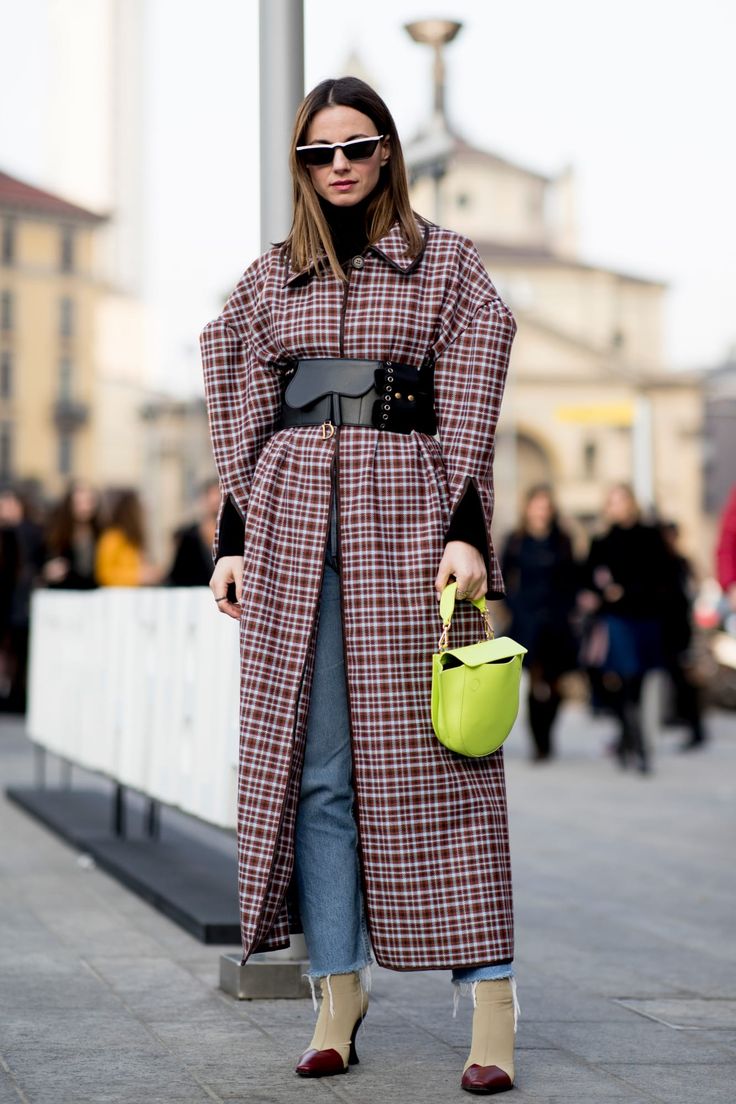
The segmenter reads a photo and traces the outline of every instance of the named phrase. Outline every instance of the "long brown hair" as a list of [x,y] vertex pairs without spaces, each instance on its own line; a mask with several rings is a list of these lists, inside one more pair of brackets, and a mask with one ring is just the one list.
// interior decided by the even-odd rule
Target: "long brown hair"
[[[79,488],[88,486],[84,481],[76,480],[70,483],[64,495],[55,508],[50,518],[47,539],[50,552],[55,555],[67,555],[74,539],[75,530],[78,523],[74,509],[74,501],[76,493]],[[96,505],[87,522],[96,540],[102,528],[102,513],[100,504],[98,499]],[[96,495],[96,491],[90,487],[90,492]]]
[[146,537],[142,504],[136,490],[126,488],[119,491],[110,513],[110,528],[116,528],[122,531],[129,542],[142,551],[145,547]]
[[335,276],[344,282],[347,278],[337,259],[328,225],[322,210],[307,167],[300,162],[295,151],[297,145],[306,144],[306,135],[312,119],[323,108],[335,105],[350,107],[369,117],[379,132],[389,139],[390,158],[381,168],[378,182],[371,196],[366,218],[369,242],[375,242],[385,235],[396,221],[400,223],[410,256],[415,257],[421,249],[422,241],[410,203],[408,182],[404,158],[395,123],[385,101],[367,84],[355,76],[323,80],[304,98],[297,112],[292,138],[289,161],[293,184],[293,220],[289,235],[282,244],[290,255],[292,266],[297,272],[313,264],[319,270],[324,264],[324,255]]

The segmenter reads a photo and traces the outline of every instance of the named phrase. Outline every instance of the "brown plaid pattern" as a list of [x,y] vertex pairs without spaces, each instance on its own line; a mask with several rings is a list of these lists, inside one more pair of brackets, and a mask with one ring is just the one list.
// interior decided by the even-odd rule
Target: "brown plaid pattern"
[[[421,224],[426,241],[420,258],[407,257],[398,224],[351,269],[347,292],[331,274],[294,273],[277,245],[250,265],[218,318],[205,327],[201,338],[210,429],[224,500],[229,493],[245,516],[245,585],[240,626],[241,670],[238,846],[243,955],[289,944],[285,897],[293,867],[293,834],[313,666],[316,622],[333,481],[337,481],[344,635],[361,859],[371,938],[379,964],[396,969],[446,968],[510,960],[513,956],[512,898],[502,751],[482,761],[457,757],[436,741],[430,717],[431,659],[441,630],[434,581],[450,516],[472,478],[484,507],[492,566],[491,588],[499,596],[504,589],[491,543],[493,439],[516,325],[469,239],[432,224]],[[276,429],[284,383],[278,368],[294,358],[347,356],[420,364],[430,349],[436,355],[435,394],[439,439],[416,432],[406,435],[347,425],[325,441],[318,425]],[[460,603],[451,628],[453,644],[473,643],[480,635],[480,616],[468,603]]]

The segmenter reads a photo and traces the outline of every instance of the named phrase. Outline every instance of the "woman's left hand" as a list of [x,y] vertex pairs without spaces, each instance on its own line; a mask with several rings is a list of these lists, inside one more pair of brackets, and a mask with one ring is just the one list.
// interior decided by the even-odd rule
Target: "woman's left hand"
[[457,580],[457,597],[477,599],[486,595],[487,587],[487,576],[485,563],[481,554],[475,546],[463,541],[450,541],[446,545],[438,570],[435,585],[438,601],[451,576]]

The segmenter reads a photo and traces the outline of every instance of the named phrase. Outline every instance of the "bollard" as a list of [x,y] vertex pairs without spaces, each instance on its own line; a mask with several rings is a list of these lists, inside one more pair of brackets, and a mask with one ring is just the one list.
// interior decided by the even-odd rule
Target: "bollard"
[[309,965],[303,935],[291,935],[291,947],[284,950],[252,955],[244,965],[240,965],[241,953],[222,954],[220,958],[220,989],[239,1000],[274,999],[297,999],[311,996],[311,989],[305,975]]

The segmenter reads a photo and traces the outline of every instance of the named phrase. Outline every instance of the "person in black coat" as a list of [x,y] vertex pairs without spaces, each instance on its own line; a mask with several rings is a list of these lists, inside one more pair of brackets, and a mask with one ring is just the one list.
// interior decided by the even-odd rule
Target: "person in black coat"
[[102,528],[101,506],[99,492],[84,480],[79,479],[72,482],[53,512],[46,533],[47,552],[50,556],[43,565],[43,579],[47,587],[54,589],[87,590],[97,587],[94,568],[97,546]]
[[3,671],[0,692],[0,708],[7,712],[24,713],[26,709],[30,617],[32,593],[38,583],[45,553],[42,527],[31,515],[30,503],[22,493],[7,487],[0,494],[0,527],[2,531],[0,558],[0,603],[2,607],[2,637],[0,644]]
[[[200,489],[198,507],[199,520],[192,524],[181,528],[175,535],[175,549],[173,561],[166,580],[169,586],[189,587],[194,586],[208,586],[212,573],[212,557],[211,550],[220,502],[219,483],[215,478],[203,484]],[[242,521],[237,514],[231,523],[228,516],[223,518],[223,525],[236,530],[235,546],[241,556],[244,538]]]
[[506,602],[513,618],[508,632],[528,649],[525,665],[529,673],[528,717],[534,745],[533,758],[537,761],[549,759],[553,754],[552,728],[561,702],[559,683],[561,675],[577,666],[576,646],[569,622],[576,591],[576,573],[571,540],[559,523],[557,510],[551,489],[545,485],[539,485],[528,491],[520,527],[508,537],[502,552],[501,562],[506,588]]
[[665,606],[663,622],[663,644],[664,662],[674,690],[674,720],[684,722],[689,730],[689,736],[682,745],[682,750],[687,751],[701,747],[705,742],[706,738],[700,689],[693,677],[692,651],[693,637],[693,605],[697,589],[694,569],[690,562],[680,551],[678,546],[679,528],[676,522],[668,521],[661,524],[661,532],[670,555],[672,568],[671,573],[672,589]]
[[592,540],[585,571],[586,587],[581,596],[581,606],[595,615],[594,630],[589,639],[588,666],[599,670],[599,683],[621,725],[616,750],[621,766],[633,760],[641,771],[648,771],[650,763],[641,720],[641,693],[643,678],[648,671],[663,666],[662,627],[668,600],[673,588],[673,563],[658,527],[642,523],[638,504],[631,488],[625,484],[618,484],[609,491],[603,512],[609,524],[606,533]]

